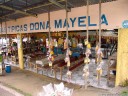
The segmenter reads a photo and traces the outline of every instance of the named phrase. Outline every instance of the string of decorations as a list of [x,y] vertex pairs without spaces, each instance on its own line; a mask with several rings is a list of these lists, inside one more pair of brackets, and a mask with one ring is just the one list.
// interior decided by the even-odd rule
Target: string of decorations
[[99,0],[99,44],[98,42],[95,50],[96,52],[96,58],[97,68],[96,69],[98,82],[98,86],[100,86],[100,81],[102,73],[102,63],[101,63],[103,56],[103,54],[101,50],[101,0]]
[[85,56],[86,56],[84,60],[85,65],[83,69],[83,75],[85,83],[85,88],[87,88],[88,84],[87,85],[89,74],[89,68],[90,58],[89,57],[91,53],[91,49],[90,51],[91,47],[91,44],[89,42],[89,31],[88,26],[89,28],[88,23],[89,9],[89,0],[87,0],[86,4],[87,2],[87,35],[86,33],[87,37],[84,42],[86,47]]

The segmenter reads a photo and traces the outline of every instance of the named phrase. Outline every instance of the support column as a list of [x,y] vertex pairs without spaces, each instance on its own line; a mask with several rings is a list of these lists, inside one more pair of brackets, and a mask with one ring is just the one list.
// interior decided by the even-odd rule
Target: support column
[[128,38],[127,40],[128,36],[128,29],[119,29],[118,32],[118,46],[117,55],[117,59],[116,74],[116,86],[118,86],[119,85],[127,79],[128,79]]
[[17,42],[18,52],[19,64],[20,69],[24,69],[23,57],[23,53],[22,42],[22,35],[21,34],[17,34]]

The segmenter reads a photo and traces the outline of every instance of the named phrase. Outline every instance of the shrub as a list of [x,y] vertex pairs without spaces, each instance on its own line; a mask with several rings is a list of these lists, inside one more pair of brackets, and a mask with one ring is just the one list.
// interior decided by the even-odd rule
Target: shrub
[[122,87],[124,87],[128,86],[128,79],[127,79],[119,85]]
[[121,94],[121,96],[128,96],[128,91],[123,91]]

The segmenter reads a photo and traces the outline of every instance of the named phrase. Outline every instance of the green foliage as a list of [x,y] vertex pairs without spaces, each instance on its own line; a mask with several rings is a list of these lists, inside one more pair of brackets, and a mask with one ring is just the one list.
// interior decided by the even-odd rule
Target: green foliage
[[128,96],[128,91],[125,91],[121,93],[121,96]]
[[122,87],[124,87],[128,86],[128,79],[127,79],[119,85]]
[[2,55],[0,55],[0,62],[2,62]]
[[[31,94],[24,92],[21,90],[15,87],[14,87],[11,85],[1,82],[3,85],[16,91],[22,94],[24,95],[22,96],[33,96]],[[1,96],[1,95],[0,94],[0,96]]]

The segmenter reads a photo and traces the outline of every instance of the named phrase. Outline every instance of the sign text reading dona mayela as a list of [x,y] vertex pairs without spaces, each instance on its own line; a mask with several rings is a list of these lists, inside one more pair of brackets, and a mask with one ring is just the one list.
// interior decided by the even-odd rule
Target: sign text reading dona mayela
[[[29,24],[17,25],[13,26],[15,25],[9,26],[7,28],[7,32],[20,32],[31,31],[40,30],[44,31],[42,30],[47,30],[49,27],[49,21],[44,21],[46,22],[42,21],[44,22],[32,22]],[[87,20],[86,16],[81,16],[79,17],[69,18],[68,25],[69,28],[78,27],[85,27],[87,26],[86,24],[86,20]],[[65,28],[66,26],[66,18],[65,20],[59,19],[58,20],[54,20],[53,23],[53,25],[51,25],[51,29],[53,27],[56,29]],[[101,17],[101,24],[109,25],[108,24],[108,22],[106,17],[104,13]],[[98,26],[98,24],[94,24],[91,20],[91,16],[89,16],[88,19],[88,26],[93,26]],[[0,28],[0,32],[5,32],[6,28],[5,27],[1,27],[3,28]]]

